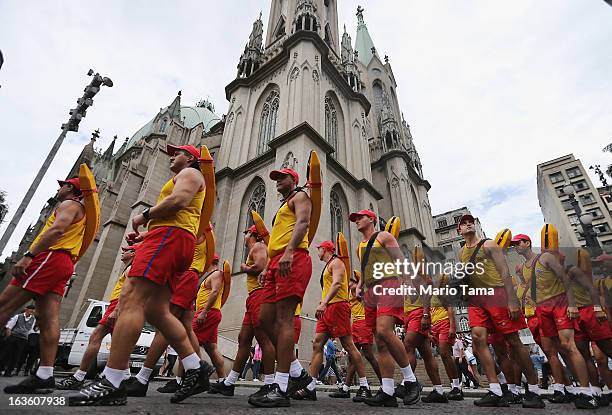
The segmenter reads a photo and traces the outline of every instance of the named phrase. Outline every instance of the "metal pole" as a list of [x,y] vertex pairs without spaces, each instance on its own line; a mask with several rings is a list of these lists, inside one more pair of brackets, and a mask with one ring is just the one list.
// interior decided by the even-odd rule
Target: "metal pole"
[[46,158],[38,173],[33,181],[8,225],[0,241],[0,255],[2,254],[15,229],[37,189],[59,149],[65,137],[66,137],[68,125],[66,124]]

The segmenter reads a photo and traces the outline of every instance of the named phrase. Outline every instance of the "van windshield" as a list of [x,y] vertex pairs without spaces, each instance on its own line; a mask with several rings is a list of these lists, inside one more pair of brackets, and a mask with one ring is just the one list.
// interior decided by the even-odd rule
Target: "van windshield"
[[143,330],[152,331],[150,332],[155,332],[156,330],[154,326],[149,323],[150,322],[145,321],[144,323]]

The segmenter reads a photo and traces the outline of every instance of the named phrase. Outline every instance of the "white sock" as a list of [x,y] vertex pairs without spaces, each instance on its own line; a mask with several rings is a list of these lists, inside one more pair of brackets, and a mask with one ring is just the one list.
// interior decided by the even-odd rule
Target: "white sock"
[[274,380],[274,383],[278,384],[282,392],[286,392],[287,390],[288,383],[289,377],[289,373],[286,373],[276,372]]
[[83,381],[85,378],[87,372],[79,369],[75,372],[73,376],[79,381]]
[[608,389],[610,390],[603,391],[603,394],[606,395],[612,395],[612,390]]
[[131,376],[131,372],[129,368],[125,369],[124,370],[124,380],[126,380],[130,378]]
[[572,394],[576,394],[578,393],[577,388],[572,385],[568,385],[570,386],[565,386],[566,391]]
[[182,382],[182,378],[178,376],[176,376],[176,381],[179,386]]
[[44,380],[49,378],[53,376],[53,366],[48,366],[50,367],[44,366],[40,366],[37,370],[36,375],[37,377]]
[[316,388],[316,379],[314,378],[312,378],[311,383],[307,385],[307,390],[312,391]]
[[501,387],[499,383],[490,383],[489,386],[489,390],[498,396],[502,396],[502,392]]
[[596,396],[601,396],[602,392],[602,390],[600,387],[596,386],[590,385],[590,389],[593,395]]
[[500,384],[505,384],[507,383],[506,378],[503,372],[500,372],[497,376]]
[[[508,384],[508,387],[509,391],[516,395],[520,394],[516,384]],[[530,388],[531,390],[531,387]]]
[[303,368],[301,364],[298,359],[296,359],[290,363],[289,375],[292,377],[299,377],[303,369]]
[[143,366],[140,370],[138,374],[137,373],[136,378],[141,384],[145,385],[149,382],[149,378],[153,370],[154,369],[148,368]]
[[345,392],[348,392],[349,391],[349,387],[345,382],[342,386],[342,390]]
[[391,378],[382,378],[382,390],[387,394],[393,396],[395,391],[394,382],[395,381]]
[[565,394],[564,385],[562,384],[554,383],[553,386],[553,391],[557,391],[563,394]]
[[578,389],[579,393],[581,393],[588,396],[593,396],[593,394],[590,387],[579,387]]
[[230,386],[234,384],[237,380],[239,376],[239,373],[233,370],[231,370],[229,374],[225,379],[224,382],[226,386]]
[[444,392],[442,385],[433,385],[433,389],[439,393],[441,396]]
[[413,382],[417,380],[416,377],[413,372],[410,365],[400,369],[403,377],[403,381],[406,382],[406,381]]
[[265,385],[271,385],[273,382],[274,384],[275,375],[273,374],[267,374],[269,375],[264,375],[264,381]]
[[196,353],[193,353],[182,359],[183,366],[185,371],[193,369],[197,369],[200,368],[200,359]]
[[528,388],[529,391],[538,395],[540,395],[540,391],[541,392],[538,384],[533,384],[535,385],[530,384],[529,383]]
[[461,384],[460,379],[456,378],[457,379],[452,379],[452,388],[457,388],[461,389]]
[[361,387],[366,386],[364,387],[369,387],[368,380],[367,382],[367,377],[362,377],[364,378],[359,378],[359,386]]
[[110,368],[107,366],[104,371],[106,379],[114,386],[118,388],[123,380],[123,376],[124,372],[122,369],[116,369]]

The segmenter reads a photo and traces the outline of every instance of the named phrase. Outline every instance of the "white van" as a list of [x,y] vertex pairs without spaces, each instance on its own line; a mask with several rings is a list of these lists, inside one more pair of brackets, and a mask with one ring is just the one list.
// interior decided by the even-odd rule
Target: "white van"
[[[72,368],[80,365],[81,360],[88,344],[89,338],[108,307],[110,303],[104,301],[89,299],[89,305],[81,320],[76,328],[61,329],[56,364],[67,368]],[[133,372],[137,372],[143,365],[145,358],[153,339],[155,332],[155,328],[148,323],[146,321],[140,336],[130,356],[130,368]],[[98,354],[96,363],[91,366],[88,370],[88,377],[92,377],[103,369],[107,361],[112,346],[111,339],[111,334],[104,337]],[[156,375],[163,362],[163,356],[157,363],[153,374]]]

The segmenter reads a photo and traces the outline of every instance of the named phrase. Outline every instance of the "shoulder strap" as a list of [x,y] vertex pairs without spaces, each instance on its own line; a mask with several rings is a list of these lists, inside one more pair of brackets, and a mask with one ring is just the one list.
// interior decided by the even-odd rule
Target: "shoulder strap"
[[530,292],[531,297],[534,302],[536,301],[536,267],[540,257],[543,254],[539,253],[536,257],[532,264],[531,277],[530,286],[531,294]]
[[217,268],[204,274],[202,281],[203,284],[207,278],[215,272],[220,270],[221,269]]
[[362,258],[361,259],[361,268],[362,276],[365,276],[365,271],[369,258],[371,250],[379,233],[377,230],[369,239],[367,244]]
[[338,257],[336,254],[333,254],[329,261],[327,261],[322,271],[320,278],[320,284],[322,288],[323,286],[323,280],[324,274],[328,266],[331,262],[334,259]]
[[272,220],[272,227],[274,226],[275,220],[277,216],[278,212],[296,193],[301,191],[304,192],[304,187],[296,187],[292,192],[292,193],[287,199],[283,200],[283,201]]
[[476,246],[474,251],[471,256],[468,262],[474,265],[477,255],[484,244],[487,240],[491,240],[488,238],[484,238],[480,240]]

